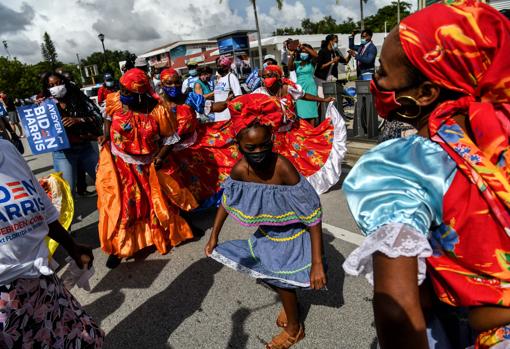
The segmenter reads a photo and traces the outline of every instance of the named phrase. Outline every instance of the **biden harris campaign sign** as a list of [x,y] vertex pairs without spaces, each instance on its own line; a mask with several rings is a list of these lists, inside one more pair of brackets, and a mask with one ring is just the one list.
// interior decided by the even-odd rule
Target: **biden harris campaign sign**
[[49,152],[53,152],[69,148],[70,145],[62,123],[61,118],[56,105],[54,101],[47,99],[40,104],[36,104],[17,108],[18,114],[22,123],[29,145],[33,154],[40,154]]

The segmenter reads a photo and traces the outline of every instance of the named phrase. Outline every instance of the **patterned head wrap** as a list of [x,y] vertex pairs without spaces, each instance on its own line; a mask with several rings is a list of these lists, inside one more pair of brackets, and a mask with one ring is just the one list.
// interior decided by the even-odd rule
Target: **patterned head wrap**
[[[447,4],[435,4],[404,19],[400,25],[400,39],[405,53],[413,65],[419,69],[429,80],[447,89],[459,92],[465,96],[458,99],[441,103],[429,116],[429,129],[432,140],[438,142],[452,157],[457,163],[459,167],[478,187],[503,227],[507,228],[510,236],[510,216],[507,211],[510,207],[510,106],[510,66],[508,58],[510,51],[510,21],[491,6],[472,0],[460,0]],[[460,114],[468,116],[473,135],[473,140],[468,136],[452,117]]]
[[229,68],[230,70],[233,61],[232,58],[225,55],[223,55],[219,57],[217,63],[218,65],[225,68]]
[[176,75],[180,77],[180,75],[177,70],[176,70],[173,68],[167,68],[163,70],[160,75],[161,82],[166,82]]
[[264,94],[253,93],[240,96],[231,101],[228,106],[232,116],[232,128],[235,135],[244,129],[256,122],[262,125],[270,126],[274,129],[280,127],[283,121],[283,113],[280,104],[276,99]]
[[149,80],[144,71],[137,68],[134,68],[129,70],[120,78],[120,82],[125,88],[131,92],[139,94],[144,94],[152,91],[150,85]]

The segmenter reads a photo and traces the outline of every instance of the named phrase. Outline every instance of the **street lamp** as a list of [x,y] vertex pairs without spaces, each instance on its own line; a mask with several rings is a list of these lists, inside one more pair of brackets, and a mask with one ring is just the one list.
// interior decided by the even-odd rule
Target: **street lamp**
[[99,33],[101,34],[98,34],[98,37],[101,42],[103,50],[104,64],[105,62],[106,69],[108,65],[107,62],[106,55],[104,41],[105,35],[103,33]]
[[2,42],[6,52],[7,52],[9,58],[11,58],[11,56],[8,50],[8,44],[6,40],[3,40]]

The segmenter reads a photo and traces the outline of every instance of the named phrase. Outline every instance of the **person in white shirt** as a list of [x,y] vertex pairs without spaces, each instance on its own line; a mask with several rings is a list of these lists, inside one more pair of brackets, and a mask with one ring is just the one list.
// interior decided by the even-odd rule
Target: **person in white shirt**
[[182,94],[185,94],[194,90],[194,87],[198,80],[198,63],[193,61],[189,61],[187,64],[188,72],[188,77],[183,81],[182,88]]
[[[225,56],[220,56],[217,60],[217,71],[220,77],[216,83],[214,90],[214,102],[223,102],[235,97],[242,95],[241,87],[237,76],[231,72],[232,58]],[[215,113],[214,121],[224,121],[230,119],[230,111],[227,109],[222,112]]]
[[45,347],[102,348],[104,333],[83,309],[49,267],[49,254],[46,240],[47,236],[55,240],[65,249],[80,268],[91,268],[93,256],[90,248],[77,244],[58,221],[59,214],[31,171],[24,159],[10,142],[0,139],[0,228],[0,300],[0,344],[0,348],[38,348]]

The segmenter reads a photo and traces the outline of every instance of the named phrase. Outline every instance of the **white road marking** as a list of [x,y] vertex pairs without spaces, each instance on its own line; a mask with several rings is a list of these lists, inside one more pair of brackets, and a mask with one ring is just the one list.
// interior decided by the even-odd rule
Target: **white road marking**
[[328,233],[336,238],[340,239],[347,242],[360,246],[363,242],[365,238],[362,235],[355,233],[349,231],[326,223],[321,224],[325,230],[326,229]]

